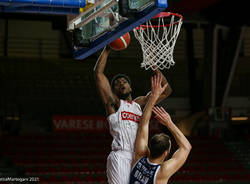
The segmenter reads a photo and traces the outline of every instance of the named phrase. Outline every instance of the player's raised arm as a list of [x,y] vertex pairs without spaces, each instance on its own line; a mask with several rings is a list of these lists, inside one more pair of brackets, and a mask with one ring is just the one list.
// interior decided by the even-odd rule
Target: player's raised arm
[[154,107],[153,110],[156,116],[155,117],[164,125],[169,129],[175,139],[176,143],[177,143],[178,147],[177,151],[173,154],[172,158],[168,160],[163,163],[159,174],[164,178],[168,178],[174,174],[185,162],[190,152],[192,146],[191,145],[187,139],[183,134],[172,121],[168,113],[161,107]]
[[[164,91],[158,98],[156,102],[156,104],[160,103],[161,101],[165,99],[172,93],[172,89],[167,80],[165,76],[157,69],[154,71],[156,75],[157,74],[158,74],[162,76],[162,80],[161,84],[162,86],[167,85],[166,89]],[[147,103],[149,96],[150,98],[151,91],[145,96],[141,96],[136,98],[135,101],[143,107]]]
[[135,145],[135,152],[134,159],[132,165],[140,158],[147,155],[148,149],[148,143],[149,125],[149,121],[151,117],[152,112],[152,108],[153,108],[157,100],[167,86],[167,84],[166,84],[163,86],[161,85],[162,81],[162,76],[159,74],[157,74],[151,78],[151,87],[152,91],[147,103],[144,109],[143,114],[140,121],[139,126],[137,133]]
[[167,86],[163,93],[161,94],[157,101],[158,104],[160,102],[169,96],[172,92],[172,89],[167,80],[165,76],[161,73],[159,69],[157,69],[153,72],[157,73],[155,74],[160,73],[162,76],[162,86],[166,85],[167,83]]
[[107,78],[104,73],[105,65],[106,67],[107,58],[110,52],[110,50],[109,46],[106,46],[103,50],[99,58],[98,59],[94,68],[94,73],[97,89],[107,112],[107,115],[111,114],[115,112],[115,107],[117,103],[119,103],[116,97],[113,93],[109,82]]

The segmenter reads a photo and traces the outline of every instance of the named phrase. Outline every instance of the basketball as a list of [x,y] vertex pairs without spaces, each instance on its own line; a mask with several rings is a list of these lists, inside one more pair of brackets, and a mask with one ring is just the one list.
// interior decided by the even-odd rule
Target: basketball
[[129,32],[125,34],[109,44],[109,45],[113,50],[118,51],[126,49],[130,43],[130,36]]

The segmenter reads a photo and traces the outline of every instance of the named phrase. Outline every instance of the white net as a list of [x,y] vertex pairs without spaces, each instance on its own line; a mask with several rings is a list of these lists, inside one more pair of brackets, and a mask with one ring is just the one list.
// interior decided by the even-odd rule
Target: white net
[[177,14],[164,12],[159,14],[160,15],[146,22],[146,24],[133,29],[134,33],[136,39],[140,42],[143,53],[143,60],[140,67],[144,67],[147,71],[150,68],[156,70],[157,68],[162,70],[167,68],[168,69],[175,64],[173,57],[173,53],[177,38],[179,34],[182,23],[182,16]]

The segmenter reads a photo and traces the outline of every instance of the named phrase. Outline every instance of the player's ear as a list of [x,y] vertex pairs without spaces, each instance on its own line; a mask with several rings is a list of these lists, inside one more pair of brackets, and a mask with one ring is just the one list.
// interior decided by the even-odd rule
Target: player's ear
[[130,90],[130,92],[132,92],[132,88],[130,84],[129,86]]
[[165,150],[163,154],[164,161],[167,157],[169,152],[168,150],[167,150]]

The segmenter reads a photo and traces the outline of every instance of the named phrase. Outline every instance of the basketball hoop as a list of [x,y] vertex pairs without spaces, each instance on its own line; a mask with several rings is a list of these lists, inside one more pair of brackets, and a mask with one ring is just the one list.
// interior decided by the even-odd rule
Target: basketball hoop
[[146,22],[146,24],[138,26],[137,28],[133,29],[134,33],[136,39],[140,42],[143,53],[143,60],[140,67],[145,67],[146,71],[150,68],[154,70],[158,68],[162,70],[166,68],[168,69],[175,64],[173,57],[173,53],[175,44],[178,37],[183,20],[182,16],[178,14],[169,12],[161,12],[150,20]]

